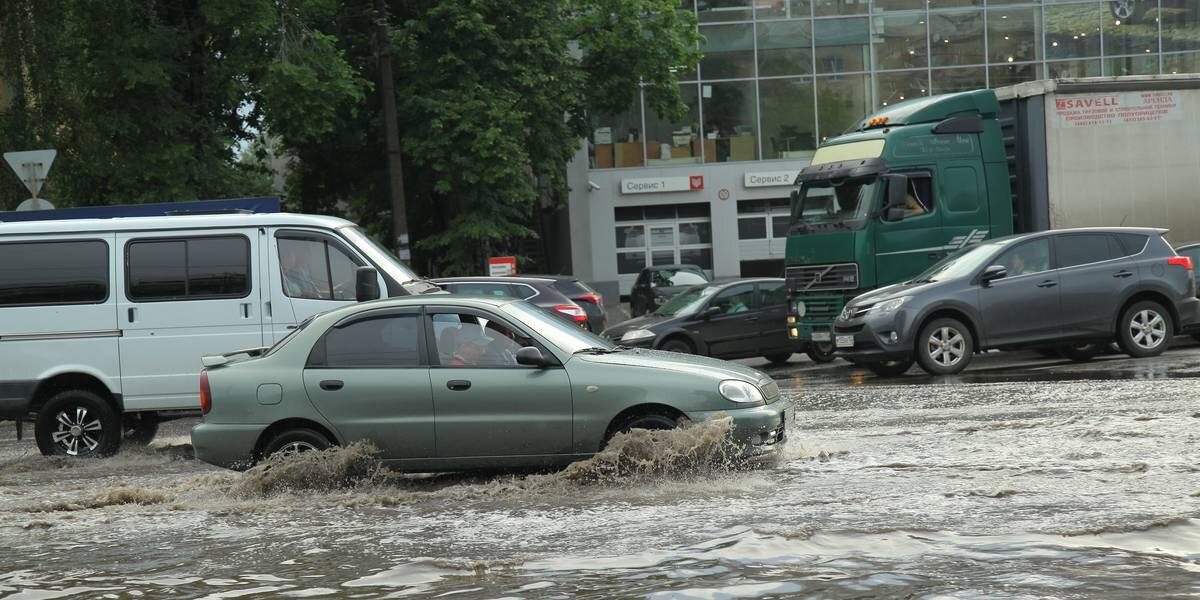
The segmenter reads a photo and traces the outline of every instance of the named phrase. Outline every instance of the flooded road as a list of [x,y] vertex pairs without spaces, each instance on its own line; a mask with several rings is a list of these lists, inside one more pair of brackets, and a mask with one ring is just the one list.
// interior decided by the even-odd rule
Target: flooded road
[[376,472],[360,447],[247,474],[219,470],[190,459],[186,422],[172,424],[154,445],[102,461],[58,461],[38,457],[31,441],[16,443],[10,425],[0,431],[0,598],[185,597],[228,598],[309,597],[595,598],[968,597],[1177,597],[1200,595],[1200,383],[1200,350],[1192,346],[1149,361],[1110,356],[1082,366],[1046,361],[1032,354],[982,358],[960,377],[880,380],[845,363],[815,366],[803,361],[770,372],[799,404],[789,441],[778,461],[749,470],[724,466],[713,424],[670,434],[656,443],[677,458],[688,451],[700,459],[650,463],[636,439],[609,455],[555,474],[406,476]]

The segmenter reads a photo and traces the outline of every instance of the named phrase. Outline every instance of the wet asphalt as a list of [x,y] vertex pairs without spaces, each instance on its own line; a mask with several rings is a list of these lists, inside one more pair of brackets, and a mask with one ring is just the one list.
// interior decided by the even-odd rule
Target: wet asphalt
[[884,379],[841,361],[817,366],[798,354],[785,367],[741,360],[770,374],[798,405],[789,440],[776,460],[751,469],[720,463],[715,424],[654,439],[648,451],[629,446],[562,472],[530,474],[404,475],[372,472],[368,455],[353,447],[322,460],[244,474],[219,470],[191,459],[186,420],[169,424],[149,448],[131,448],[108,460],[65,461],[38,456],[31,440],[16,442],[11,424],[0,426],[0,598],[112,597],[249,598],[298,597],[605,598],[987,598],[1193,597],[1200,593],[1200,348],[1190,338],[1183,338],[1164,356],[1138,360],[1114,353],[1081,365],[1026,352],[979,355],[964,374],[933,378],[914,368],[904,378]]

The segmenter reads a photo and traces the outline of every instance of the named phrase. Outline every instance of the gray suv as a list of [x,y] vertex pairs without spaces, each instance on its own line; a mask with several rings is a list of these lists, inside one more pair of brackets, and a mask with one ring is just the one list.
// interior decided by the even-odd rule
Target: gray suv
[[916,361],[930,374],[955,374],[965,369],[976,351],[1030,347],[1059,347],[1068,358],[1085,361],[1114,339],[1124,352],[1136,357],[1156,356],[1166,349],[1172,336],[1196,324],[1200,307],[1190,258],[1177,255],[1162,236],[1167,230],[1146,228],[1092,228],[1051,231],[999,238],[963,250],[939,262],[913,280],[869,292],[849,302],[832,328],[838,355],[862,364],[881,376],[902,374]]

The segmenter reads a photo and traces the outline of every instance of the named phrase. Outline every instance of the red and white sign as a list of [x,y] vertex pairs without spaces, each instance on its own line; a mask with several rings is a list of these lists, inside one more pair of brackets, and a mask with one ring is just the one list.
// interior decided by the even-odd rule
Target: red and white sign
[[724,201],[728,200],[730,196],[730,192],[727,188],[723,188],[719,190],[717,195],[719,200]]
[[629,194],[655,193],[704,190],[704,181],[703,176],[695,175],[694,176],[627,179],[621,180],[621,194]]
[[1132,124],[1146,122],[1177,121],[1182,118],[1182,111],[1179,103],[1181,99],[1175,90],[1127,92],[1104,94],[1068,95],[1054,98],[1054,127],[1059,128],[1073,128],[1095,126]]
[[505,257],[488,257],[488,266],[489,276],[501,277],[504,276],[514,276],[517,272],[516,268],[517,264],[516,257],[510,256]]

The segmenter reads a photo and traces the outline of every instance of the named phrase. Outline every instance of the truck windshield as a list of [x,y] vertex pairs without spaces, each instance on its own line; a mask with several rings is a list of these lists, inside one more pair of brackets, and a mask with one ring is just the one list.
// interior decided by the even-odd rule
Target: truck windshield
[[792,220],[794,224],[813,224],[842,223],[865,218],[875,195],[878,180],[874,178],[867,179],[811,181],[804,184],[800,195],[792,207]]

